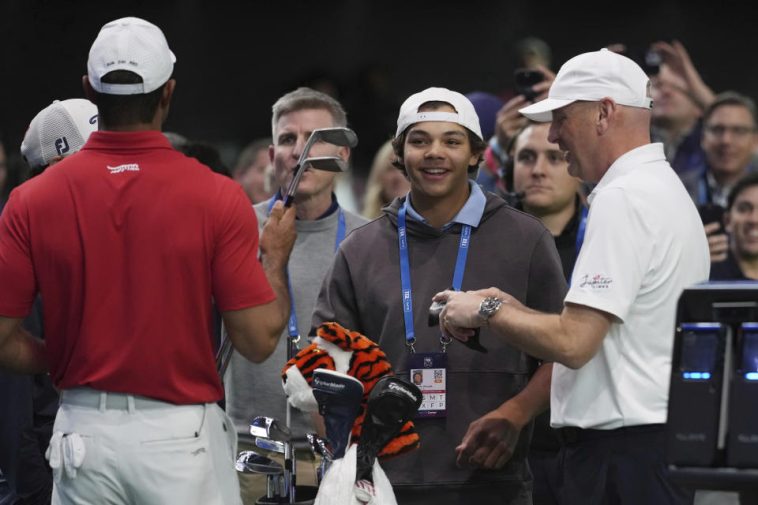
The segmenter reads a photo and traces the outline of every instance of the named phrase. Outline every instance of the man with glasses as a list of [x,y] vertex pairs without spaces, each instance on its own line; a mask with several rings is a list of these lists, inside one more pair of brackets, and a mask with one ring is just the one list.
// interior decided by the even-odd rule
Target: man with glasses
[[756,170],[753,158],[758,147],[758,115],[755,102],[751,98],[735,92],[728,91],[718,95],[704,113],[701,144],[706,156],[706,165],[701,170],[679,175],[693,200],[700,209],[709,243],[712,262],[722,261],[727,258],[728,241],[720,219],[727,202],[728,195],[735,183],[745,175]]

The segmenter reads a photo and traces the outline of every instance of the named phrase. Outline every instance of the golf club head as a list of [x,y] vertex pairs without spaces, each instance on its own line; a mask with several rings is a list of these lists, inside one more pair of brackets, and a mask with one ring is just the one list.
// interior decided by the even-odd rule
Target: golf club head
[[340,158],[336,156],[320,156],[316,157],[309,157],[303,162],[305,167],[307,166],[313,169],[332,172],[346,172],[348,169],[348,164]]
[[314,455],[320,456],[324,459],[329,461],[333,461],[333,454],[330,446],[327,440],[314,433],[307,433],[306,436],[312,451]]
[[313,143],[320,140],[338,146],[344,146],[352,148],[356,146],[358,142],[358,138],[354,131],[346,127],[331,127],[327,128],[314,129],[311,135],[315,138]]
[[256,437],[254,442],[257,447],[266,451],[281,454],[285,454],[285,443],[283,442],[277,441],[262,437]]
[[[317,142],[321,141],[340,146],[353,147],[357,145],[357,135],[351,129],[344,127],[319,128],[312,131],[301,154],[297,164],[294,170],[294,176],[288,187],[284,201],[285,208],[291,206],[301,177],[307,164],[314,168],[327,171],[338,172],[346,171],[347,167],[346,163],[340,160],[335,156],[325,156],[309,158],[309,153],[312,146]],[[328,157],[330,161],[325,161]],[[318,159],[323,161],[314,161]]]
[[312,390],[319,406],[319,412],[324,418],[327,438],[333,449],[333,458],[338,459],[343,457],[349,444],[350,436],[353,424],[361,409],[361,403],[364,391],[362,383],[353,377],[346,374],[325,369],[318,369],[313,372]]
[[235,469],[239,472],[249,474],[259,474],[274,475],[283,473],[283,468],[281,464],[257,453],[254,451],[242,451],[239,455],[235,463]]
[[289,428],[281,424],[274,418],[263,416],[257,416],[252,421],[250,425],[250,434],[256,437],[266,438],[281,442],[289,442],[291,438],[291,433]]
[[360,439],[357,450],[357,461],[356,480],[367,480],[372,483],[372,468],[377,455],[386,444],[399,433],[405,423],[415,415],[422,401],[422,393],[418,387],[395,376],[384,376],[375,384],[368,397],[366,413],[362,427]]

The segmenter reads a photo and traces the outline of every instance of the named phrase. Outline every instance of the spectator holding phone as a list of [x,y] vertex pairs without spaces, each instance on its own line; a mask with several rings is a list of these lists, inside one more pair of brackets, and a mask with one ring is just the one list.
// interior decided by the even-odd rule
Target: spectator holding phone
[[738,181],[731,190],[727,202],[727,208],[724,217],[725,228],[729,235],[727,258],[723,261],[711,264],[710,280],[758,280],[758,173],[750,173]]
[[704,82],[692,61],[682,42],[675,40],[670,43],[663,41],[654,42],[649,48],[661,59],[657,72],[650,74],[652,87],[651,92],[654,102],[651,131],[653,140],[663,142],[667,158],[675,171],[680,174],[695,170],[701,170],[705,163],[705,155],[701,144],[703,111],[714,101],[714,93]]
[[723,230],[719,213],[712,210],[714,206],[727,208],[727,198],[732,188],[739,179],[747,174],[756,170],[753,160],[753,154],[758,146],[758,114],[755,103],[751,98],[729,90],[718,95],[704,112],[701,145],[706,155],[706,164],[702,169],[679,174],[692,199],[700,209],[709,243],[712,263],[727,259],[728,241]]
[[489,140],[487,149],[484,154],[485,165],[489,170],[502,172],[508,160],[508,147],[513,137],[527,125],[527,119],[517,111],[533,102],[544,99],[555,75],[550,69],[551,55],[549,46],[543,40],[533,37],[527,37],[517,42],[516,47],[517,67],[514,71],[513,86],[514,95],[509,93],[503,96],[505,103],[496,114],[494,135]]

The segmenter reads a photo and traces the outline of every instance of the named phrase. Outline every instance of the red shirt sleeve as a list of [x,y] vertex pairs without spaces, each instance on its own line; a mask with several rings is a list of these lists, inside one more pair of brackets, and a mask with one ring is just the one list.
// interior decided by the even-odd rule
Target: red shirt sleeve
[[217,230],[216,247],[212,267],[213,294],[219,311],[237,310],[272,302],[276,297],[267,280],[258,256],[258,227],[254,209],[240,187],[229,180],[227,185],[222,192],[223,204]]

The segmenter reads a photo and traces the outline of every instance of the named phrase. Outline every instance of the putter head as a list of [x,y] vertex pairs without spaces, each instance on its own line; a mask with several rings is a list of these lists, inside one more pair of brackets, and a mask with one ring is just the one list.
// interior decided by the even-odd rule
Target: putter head
[[269,452],[277,453],[281,454],[285,454],[285,443],[283,442],[273,440],[263,437],[256,437],[254,441],[255,445],[259,448]]
[[283,442],[289,442],[291,438],[291,433],[288,427],[282,425],[274,418],[263,416],[257,416],[252,421],[250,425],[250,434],[255,437],[267,438],[273,440]]
[[281,464],[257,453],[254,451],[242,451],[239,455],[235,463],[235,468],[238,472],[248,474],[259,474],[274,475],[283,473],[283,468]]
[[364,389],[362,383],[355,378],[346,374],[325,369],[318,369],[313,372],[312,390],[319,406],[319,412],[324,418],[327,438],[333,449],[333,458],[338,459],[343,457],[348,446],[353,423],[360,412]]
[[320,140],[338,146],[344,146],[352,148],[356,146],[358,142],[358,138],[354,131],[346,127],[331,127],[327,128],[314,129],[311,135],[314,136],[314,142]]
[[422,393],[418,387],[395,376],[385,376],[377,381],[370,393],[367,402],[366,413],[362,427],[360,439],[357,450],[357,458],[356,481],[363,479],[371,481],[373,464],[377,456],[384,446],[401,431],[403,425],[415,415],[422,402]]
[[313,169],[332,172],[345,172],[348,170],[348,166],[346,162],[337,156],[319,156],[315,157],[309,157],[303,162],[304,166],[308,166]]

